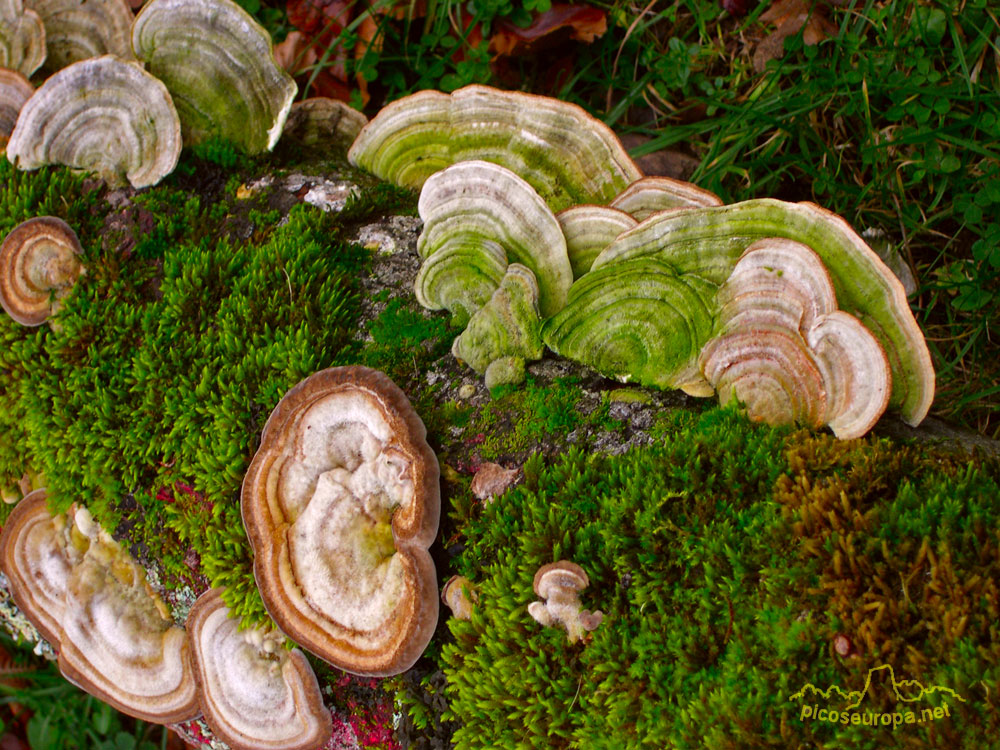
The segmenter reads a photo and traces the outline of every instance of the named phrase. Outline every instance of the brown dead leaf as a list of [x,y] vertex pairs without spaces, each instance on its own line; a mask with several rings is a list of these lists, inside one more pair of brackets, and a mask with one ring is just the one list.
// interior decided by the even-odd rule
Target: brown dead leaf
[[[291,31],[283,42],[275,46],[274,54],[277,64],[294,77],[302,88],[309,84],[309,96],[322,96],[350,102],[351,88],[346,82],[347,76],[346,69],[347,53],[340,44],[331,51],[324,68],[313,78],[311,68],[320,61],[323,50],[316,39],[298,31]],[[308,84],[311,77],[312,83]]]
[[775,24],[775,30],[759,42],[753,56],[753,66],[757,72],[762,72],[770,60],[778,59],[784,54],[784,40],[802,31],[805,45],[814,45],[836,34],[839,28],[828,19],[826,3],[816,0],[776,0],[760,17],[760,21]]
[[527,28],[519,28],[505,19],[496,22],[496,32],[490,39],[490,51],[497,56],[526,54],[531,52],[544,43],[550,43],[566,37],[566,32],[554,37],[557,32],[568,30],[569,38],[587,43],[591,43],[607,31],[607,18],[605,10],[586,5],[554,4],[549,10],[539,14]]

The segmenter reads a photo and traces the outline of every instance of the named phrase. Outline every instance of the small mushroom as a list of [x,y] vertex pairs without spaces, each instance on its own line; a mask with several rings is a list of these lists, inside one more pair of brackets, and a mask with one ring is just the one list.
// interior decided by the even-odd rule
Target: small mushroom
[[222,589],[212,589],[199,597],[191,609],[187,622],[194,672],[199,687],[200,703],[205,720],[216,736],[234,750],[314,750],[328,742],[332,732],[331,714],[324,706],[316,676],[302,652],[297,649],[286,651],[272,634],[256,629],[241,633],[222,600]]
[[46,30],[41,18],[34,10],[24,8],[22,0],[0,0],[0,67],[18,72],[27,77],[32,75],[41,65],[45,59],[46,51]]
[[278,627],[291,638],[329,663],[355,674],[384,676],[407,670],[422,653],[435,629],[438,612],[437,581],[428,548],[436,534],[440,511],[439,466],[426,440],[425,428],[401,390],[383,373],[359,366],[327,369],[308,377],[286,393],[267,421],[259,448],[244,479],[241,502],[243,519],[254,551],[254,573],[265,606]]
[[9,137],[13,131],[18,115],[23,106],[34,92],[34,88],[24,75],[12,70],[0,68],[0,156],[4,153]]
[[7,157],[20,169],[32,170],[47,164],[60,164],[95,172],[111,184],[122,184],[126,178],[136,188],[152,185],[171,172],[176,164],[181,150],[180,125],[176,111],[165,86],[138,65],[107,55],[75,63],[52,75],[33,95],[23,107],[7,147]]
[[456,619],[465,620],[470,620],[474,604],[478,597],[474,586],[466,577],[455,575],[448,580],[442,590],[441,599],[443,603],[447,605]]
[[64,221],[55,217],[45,216],[27,220],[13,229],[0,246],[0,304],[15,321],[26,326],[39,326],[55,311],[59,300],[66,297],[83,271],[80,261],[82,249],[75,233]]
[[562,626],[567,630],[570,643],[581,640],[586,632],[596,629],[603,619],[603,613],[599,611],[592,612],[583,610],[579,595],[589,584],[588,576],[580,566],[572,562],[563,560],[543,565],[536,573],[533,580],[533,591],[545,601],[532,602],[528,606],[528,612],[536,621],[546,627]]
[[314,97],[293,103],[284,126],[282,137],[291,138],[306,145],[314,145],[330,142],[337,143],[352,142],[368,121],[365,115],[341,101],[325,97]]
[[129,39],[129,35],[134,15],[127,0],[27,0],[26,4],[40,16],[45,28],[46,57],[44,63],[44,70],[51,74],[79,61],[110,54],[122,59],[129,59],[133,57]]
[[713,193],[686,182],[666,177],[643,177],[631,184],[608,205],[622,211],[641,221],[660,211],[689,207],[706,207],[723,205],[721,199]]
[[296,85],[290,75],[278,66],[274,59],[271,36],[250,15],[232,0],[149,0],[136,18],[131,31],[132,46],[137,57],[146,63],[151,74],[163,81],[173,98],[180,118],[185,145],[193,145],[214,136],[226,139],[250,154],[270,151],[280,137],[296,92]]
[[502,165],[528,182],[554,211],[585,203],[605,204],[642,175],[610,128],[575,105],[545,97],[472,84],[449,94],[425,90],[388,104],[361,132],[348,153],[350,162],[398,185],[419,189],[433,173],[462,161],[483,160]]

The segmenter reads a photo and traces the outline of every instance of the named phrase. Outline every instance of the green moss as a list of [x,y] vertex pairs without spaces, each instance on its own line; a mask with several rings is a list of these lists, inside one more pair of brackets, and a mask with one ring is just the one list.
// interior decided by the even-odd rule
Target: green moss
[[[60,314],[60,328],[23,329],[0,315],[0,428],[6,438],[0,446],[0,480],[10,485],[28,468],[44,472],[55,508],[83,501],[106,528],[128,527],[130,545],[162,563],[167,586],[188,582],[196,569],[214,585],[227,587],[226,603],[248,624],[267,620],[252,576],[252,558],[239,513],[239,486],[269,412],[289,387],[318,369],[355,360],[354,334],[360,309],[357,280],[370,254],[342,239],[346,231],[336,218],[304,204],[293,207],[284,226],[263,199],[237,202],[230,196],[195,195],[169,184],[135,195],[133,205],[116,213],[132,222],[115,234],[99,232],[110,206],[98,204],[82,190],[82,181],[57,172],[36,180],[0,163],[10,222],[31,213],[23,204],[35,204],[79,223],[88,271]],[[382,204],[381,196],[353,209],[352,221],[364,220],[364,208]],[[251,242],[229,240],[234,233],[243,236],[248,222],[253,230]]]
[[361,361],[368,366],[384,371],[399,384],[409,383],[421,378],[432,362],[447,354],[458,331],[450,329],[445,318],[422,309],[409,297],[392,297],[377,317],[366,325],[370,340],[365,343],[360,355]]
[[[968,746],[996,730],[1000,717],[978,682],[997,680],[998,518],[1000,466],[873,438],[844,444],[830,436],[755,426],[728,409],[713,408],[699,414],[676,412],[664,418],[662,437],[654,446],[611,457],[573,451],[548,463],[536,456],[525,464],[525,483],[494,502],[464,515],[456,568],[479,586],[480,598],[471,621],[448,620],[454,639],[441,650],[451,716],[461,724],[454,737],[456,748],[479,747],[483,737],[510,748],[765,747],[927,747],[946,735],[953,746]],[[896,676],[952,687],[968,701],[951,705],[953,723],[906,728],[907,746],[900,732],[801,721],[791,695],[808,682],[860,690],[868,671],[883,662],[895,664]],[[604,621],[583,644],[570,644],[563,630],[540,627],[527,612],[535,569],[560,558],[582,564],[592,583],[582,596],[584,607],[605,612]],[[861,648],[859,657],[841,659],[831,646],[839,632]],[[893,711],[881,695],[870,708]]]

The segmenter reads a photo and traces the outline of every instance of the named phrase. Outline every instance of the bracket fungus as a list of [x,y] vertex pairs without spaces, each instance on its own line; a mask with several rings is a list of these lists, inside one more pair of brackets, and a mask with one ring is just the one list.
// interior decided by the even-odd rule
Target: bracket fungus
[[712,192],[698,187],[690,183],[666,177],[651,176],[640,179],[630,185],[609,204],[613,208],[620,210],[641,221],[658,212],[677,208],[722,206],[722,200]]
[[506,167],[527,181],[554,211],[585,203],[605,204],[643,175],[610,129],[576,105],[527,93],[503,91],[482,85],[471,85],[447,94],[434,91],[422,91],[388,104],[361,132],[347,155],[351,163],[403,187],[420,188],[430,175],[453,164],[469,160],[485,160]]
[[95,172],[111,184],[120,184],[125,177],[136,188],[155,184],[175,168],[181,149],[180,126],[176,110],[164,85],[137,64],[108,55],[74,63],[50,77],[34,94],[23,107],[7,148],[7,156],[18,168],[30,170],[49,164],[60,164]]
[[578,279],[590,270],[595,258],[621,234],[637,225],[638,221],[627,213],[618,209],[604,206],[582,205],[568,208],[555,215],[563,232],[574,280]]
[[26,220],[13,229],[0,245],[0,304],[15,321],[26,326],[39,326],[53,313],[59,300],[66,297],[83,271],[80,259],[83,250],[73,229],[62,220],[50,215]]
[[193,145],[214,136],[229,140],[249,154],[271,151],[280,137],[297,89],[293,79],[275,63],[270,34],[233,0],[150,0],[138,14],[132,28],[132,45],[137,57],[146,63],[150,72],[166,84],[179,113],[185,145]]
[[23,6],[22,0],[0,0],[0,68],[16,71],[25,76],[31,76],[44,62],[46,53],[46,30],[41,18],[36,12]]
[[485,375],[486,388],[523,382],[526,362],[541,359],[544,349],[540,336],[541,322],[538,311],[538,286],[530,269],[518,263],[511,263],[499,287],[487,302],[471,318],[464,332],[454,340],[452,350],[453,356]]
[[306,145],[314,145],[327,142],[353,142],[368,121],[365,115],[341,101],[325,97],[314,97],[292,103],[281,137],[292,138]]
[[259,447],[244,479],[241,503],[244,523],[255,554],[254,573],[264,603],[277,626],[293,640],[337,667],[356,674],[383,676],[406,671],[423,652],[436,626],[438,611],[436,576],[428,548],[437,532],[440,508],[438,461],[426,441],[426,429],[401,390],[384,373],[357,366],[327,369],[310,376],[289,390],[268,418]]
[[602,621],[603,613],[599,611],[592,612],[582,609],[579,593],[589,585],[589,579],[585,571],[578,565],[572,562],[563,560],[543,565],[536,573],[533,580],[533,591],[545,601],[532,602],[528,606],[528,611],[532,618],[545,627],[562,626],[567,630],[570,642],[580,641],[586,632],[596,629]]
[[257,629],[239,632],[236,620],[230,617],[221,597],[222,589],[213,589],[200,596],[191,609],[187,622],[194,673],[199,686],[200,702],[205,720],[216,735],[234,750],[314,750],[324,745],[332,734],[331,714],[324,706],[316,676],[302,652],[297,649],[286,651],[282,645],[283,638]]
[[63,676],[89,693],[132,716],[157,723],[170,723],[195,717],[198,712],[197,687],[189,663],[185,630],[173,625],[165,605],[152,592],[140,567],[95,522],[84,508],[73,508],[69,513],[52,516],[47,509],[45,492],[40,489],[24,498],[13,511],[0,539],[0,557],[16,603],[47,640],[59,649],[58,664]]
[[679,274],[671,266],[654,258],[639,258],[590,271],[573,284],[566,307],[542,325],[542,339],[548,347],[558,354],[590,366],[602,374],[626,382],[633,382],[665,388],[680,388],[695,396],[709,396],[712,391],[704,382],[697,364],[698,353],[714,332],[716,285],[693,274]]
[[466,161],[434,174],[425,183],[418,202],[418,211],[425,224],[416,248],[424,262],[416,281],[417,297],[421,304],[432,309],[448,308],[459,319],[470,316],[486,302],[498,286],[509,261],[520,263],[533,271],[539,290],[539,308],[543,316],[550,316],[563,307],[572,281],[572,272],[562,232],[551,210],[528,183],[506,168],[487,161]]
[[44,638],[58,649],[60,641],[61,623],[65,608],[65,594],[72,566],[81,553],[73,548],[65,515],[52,516],[47,509],[45,489],[40,489],[27,494],[13,509],[0,534],[0,566],[8,579],[11,594],[16,604]]
[[743,251],[757,240],[772,237],[799,241],[815,251],[830,274],[840,308],[860,319],[876,338],[889,358],[892,374],[890,407],[898,409],[905,422],[916,426],[928,412],[934,396],[935,376],[926,342],[909,306],[902,284],[880,258],[842,218],[811,203],[789,203],[772,199],[759,199],[718,207],[681,209],[652,215],[633,229],[621,235],[593,261],[594,270],[639,257],[656,257],[683,273],[693,273],[720,285],[727,279]]
[[134,15],[127,0],[28,0],[27,5],[40,16],[45,28],[46,57],[44,63],[44,70],[51,74],[76,62],[109,54],[125,59],[133,58],[129,37]]
[[717,388],[721,402],[734,396],[746,404],[750,417],[773,424],[805,423],[814,428],[827,423],[841,440],[861,436],[869,430],[885,410],[891,388],[891,375],[887,358],[873,335],[854,317],[837,309],[833,284],[819,257],[804,244],[784,239],[765,239],[752,244],[744,253],[730,277],[719,291],[721,335],[706,345],[699,359],[708,382]]
[[20,111],[34,92],[34,88],[24,75],[17,72],[0,67],[0,156],[5,152],[6,145],[13,130]]

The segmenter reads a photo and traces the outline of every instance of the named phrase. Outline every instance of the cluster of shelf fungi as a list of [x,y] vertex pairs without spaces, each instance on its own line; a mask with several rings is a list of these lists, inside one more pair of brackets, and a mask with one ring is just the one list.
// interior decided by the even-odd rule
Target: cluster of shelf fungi
[[[934,397],[934,374],[927,347],[898,279],[843,219],[813,204],[761,199],[726,205],[710,192],[677,180],[643,176],[610,129],[572,104],[473,85],[448,94],[426,90],[392,103],[368,123],[362,115],[327,99],[294,103],[295,83],[275,64],[268,34],[231,0],[151,0],[135,19],[123,0],[87,0],[74,15],[61,2],[0,1],[0,89],[0,145],[19,169],[58,163],[96,173],[111,184],[154,185],[174,169],[182,147],[220,136],[249,154],[272,149],[279,137],[351,139],[350,162],[396,184],[420,190],[417,300],[428,309],[446,309],[464,329],[452,351],[493,386],[523,380],[526,363],[541,358],[546,348],[619,380],[740,402],[751,418],[774,424],[827,425],[843,439],[863,436],[889,407],[912,426],[923,420]],[[427,550],[436,535],[440,510],[438,466],[421,421],[397,386],[375,370],[348,366],[315,373],[288,392],[271,415],[243,484],[241,504],[259,590],[277,630],[238,632],[216,589],[202,595],[182,629],[146,582],[144,572],[80,506],[53,516],[40,489],[22,499],[2,531],[2,565],[17,604],[58,651],[60,668],[70,679],[128,714],[170,724],[202,714],[215,732],[234,748],[313,748],[328,740],[331,724],[314,675],[300,652],[281,648],[282,633],[333,665],[356,674],[382,676],[406,671],[424,651],[438,620],[437,578]],[[23,326],[46,322],[86,269],[74,230],[53,217],[35,217],[16,228],[0,245],[0,303]],[[541,624],[564,627],[573,641],[599,625],[602,613],[581,610],[578,593],[588,582],[582,567],[561,560],[538,571],[531,613]],[[455,616],[468,617],[476,596],[472,582],[455,578],[442,594]],[[26,78],[45,63],[51,74],[37,90]]]

